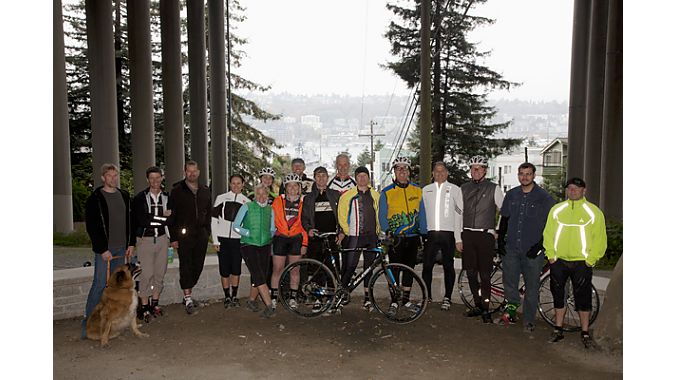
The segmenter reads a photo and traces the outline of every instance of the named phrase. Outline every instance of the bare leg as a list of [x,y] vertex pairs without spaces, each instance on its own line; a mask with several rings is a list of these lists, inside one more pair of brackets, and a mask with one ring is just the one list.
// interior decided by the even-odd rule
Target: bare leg
[[590,313],[589,311],[579,311],[578,313],[580,318],[581,326],[582,331],[589,331],[589,327]]
[[565,315],[566,310],[565,308],[557,309],[559,308],[555,309],[555,324],[557,327],[561,327],[563,326],[563,322]]
[[[300,273],[300,269],[299,267],[295,267],[291,272],[290,287],[292,289],[297,290],[299,286]],[[297,255],[293,256],[288,256],[289,265],[300,260],[301,256],[300,255]]]
[[269,288],[268,290],[267,284],[263,284],[257,287],[257,291],[260,295],[263,301],[266,306],[270,306],[271,304],[271,297],[269,293]]
[[[277,289],[279,285],[279,281],[286,262],[286,256],[273,256],[273,269],[271,281],[271,285],[273,289]],[[261,289],[258,290],[261,291]]]

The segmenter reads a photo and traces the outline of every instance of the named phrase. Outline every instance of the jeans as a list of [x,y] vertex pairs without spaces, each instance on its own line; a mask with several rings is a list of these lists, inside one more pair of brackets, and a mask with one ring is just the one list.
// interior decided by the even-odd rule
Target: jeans
[[[86,334],[86,323],[87,319],[91,314],[96,306],[100,301],[103,292],[106,286],[107,280],[107,262],[103,259],[101,254],[94,253],[94,274],[91,288],[88,295],[87,300],[84,318],[82,322],[82,337],[84,338]],[[110,249],[113,257],[119,256],[121,257],[112,259],[110,263],[110,273],[114,272],[115,269],[124,263],[124,258],[126,250],[126,247]]]
[[523,305],[523,324],[534,323],[538,302],[539,287],[541,271],[543,267],[545,254],[541,254],[533,259],[527,257],[525,252],[520,252],[507,247],[507,251],[502,261],[503,277],[503,283],[507,302],[517,305],[520,305],[519,281],[520,275],[523,275],[525,286],[525,291]]

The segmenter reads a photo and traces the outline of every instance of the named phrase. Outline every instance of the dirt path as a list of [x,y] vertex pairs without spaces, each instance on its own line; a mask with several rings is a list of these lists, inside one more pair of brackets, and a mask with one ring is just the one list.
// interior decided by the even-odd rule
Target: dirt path
[[377,314],[364,312],[354,303],[347,306],[342,315],[305,320],[296,317],[281,308],[273,319],[265,320],[244,308],[224,310],[221,303],[215,301],[192,316],[187,316],[180,305],[166,306],[166,315],[141,328],[151,336],[140,340],[128,332],[111,341],[111,348],[100,349],[97,342],[79,340],[79,322],[75,320],[54,321],[54,379],[189,379],[257,378],[292,379],[339,378],[361,379],[406,378],[420,375],[434,379],[465,378],[530,378],[609,379],[622,377],[622,358],[599,352],[584,351],[578,333],[568,333],[565,340],[555,345],[546,343],[550,330],[543,322],[533,334],[524,333],[518,325],[507,327],[483,324],[478,320],[462,317],[463,306],[454,304],[450,312],[441,312],[437,303],[432,304],[421,319],[410,325],[392,325]]

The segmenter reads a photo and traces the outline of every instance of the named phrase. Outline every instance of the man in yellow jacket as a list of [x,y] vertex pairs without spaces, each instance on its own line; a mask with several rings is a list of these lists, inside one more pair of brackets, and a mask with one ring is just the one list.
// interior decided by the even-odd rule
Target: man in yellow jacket
[[607,239],[604,215],[598,207],[585,199],[586,185],[582,179],[574,177],[568,180],[566,184],[566,190],[567,200],[553,206],[550,211],[543,235],[543,245],[546,251],[546,256],[551,264],[550,275],[550,285],[555,307],[555,328],[549,341],[553,343],[563,340],[563,321],[565,314],[565,285],[569,277],[572,281],[576,310],[579,314],[582,330],[582,340],[585,348],[591,347],[593,342],[589,334],[589,322],[592,305],[592,293],[591,284],[593,272],[592,267],[604,256],[607,246]]

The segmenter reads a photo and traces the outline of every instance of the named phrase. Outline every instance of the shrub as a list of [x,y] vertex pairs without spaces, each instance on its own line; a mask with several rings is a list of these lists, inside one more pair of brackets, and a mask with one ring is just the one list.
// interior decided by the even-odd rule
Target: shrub
[[75,231],[68,233],[54,233],[53,238],[53,244],[59,246],[82,247],[91,247],[91,242],[87,233],[85,229],[84,223],[75,223]]
[[612,271],[623,252],[623,225],[621,221],[611,220],[607,220],[606,223],[607,238],[608,244],[605,256],[598,262],[597,266],[601,269],[608,269]]

